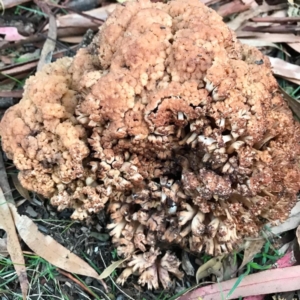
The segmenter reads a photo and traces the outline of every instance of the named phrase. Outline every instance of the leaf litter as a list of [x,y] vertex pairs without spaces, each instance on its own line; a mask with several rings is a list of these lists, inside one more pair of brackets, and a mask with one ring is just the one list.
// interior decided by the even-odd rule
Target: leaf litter
[[26,271],[25,262],[22,251],[21,246],[19,242],[18,236],[15,229],[14,222],[13,218],[10,212],[9,206],[14,204],[9,204],[5,198],[1,188],[0,189],[0,228],[6,232],[7,236],[7,251],[9,254],[12,261],[13,261],[14,267],[18,276],[21,287],[22,292],[23,300],[25,300],[27,295],[28,289],[28,281]]

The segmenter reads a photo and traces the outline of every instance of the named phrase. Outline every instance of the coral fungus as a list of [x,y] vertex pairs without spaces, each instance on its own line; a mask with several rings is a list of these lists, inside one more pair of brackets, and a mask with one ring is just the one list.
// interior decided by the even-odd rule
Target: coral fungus
[[127,266],[118,280],[121,284],[133,273],[140,275],[139,283],[156,289],[160,282],[166,289],[170,284],[172,275],[182,278],[179,259],[171,252],[174,246],[197,253],[203,250],[212,256],[232,251],[243,238],[257,235],[262,225],[269,221],[286,219],[295,202],[300,183],[299,162],[299,126],[293,121],[292,114],[282,97],[272,74],[268,58],[254,48],[241,44],[233,33],[216,13],[196,0],[174,0],[165,4],[142,0],[128,2],[123,6],[118,6],[100,30],[91,45],[78,51],[76,57],[57,60],[27,80],[23,100],[7,111],[1,123],[2,147],[18,168],[20,182],[26,188],[48,197],[58,209],[74,208],[73,218],[82,219],[105,208],[113,221],[108,227],[119,254],[128,257]]

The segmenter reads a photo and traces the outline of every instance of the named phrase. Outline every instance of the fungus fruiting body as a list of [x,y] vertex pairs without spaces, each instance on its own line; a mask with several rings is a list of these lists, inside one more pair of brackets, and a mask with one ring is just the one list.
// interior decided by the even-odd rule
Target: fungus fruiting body
[[281,95],[272,73],[268,58],[254,48],[241,44],[233,33],[216,13],[196,0],[174,0],[165,4],[142,0],[128,2],[123,6],[118,6],[99,31],[91,45],[78,51],[76,57],[57,60],[27,80],[22,101],[6,112],[0,126],[3,149],[19,170],[19,180],[24,187],[48,197],[58,209],[73,208],[73,218],[84,219],[90,214],[105,209],[113,221],[107,226],[120,256],[128,257],[127,266],[117,281],[123,284],[132,273],[139,275],[138,283],[156,289],[160,283],[166,288],[170,286],[172,275],[181,278],[180,261],[172,251],[176,248],[188,249],[197,254],[203,250],[211,255],[218,255],[232,251],[245,237],[256,236],[265,222],[286,219],[295,202],[299,187],[299,126],[293,121],[292,114]]

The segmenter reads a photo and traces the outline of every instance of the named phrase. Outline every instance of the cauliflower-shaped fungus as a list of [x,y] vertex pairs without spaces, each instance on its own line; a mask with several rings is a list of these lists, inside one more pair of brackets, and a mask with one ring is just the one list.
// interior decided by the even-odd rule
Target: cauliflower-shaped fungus
[[295,203],[300,184],[299,161],[299,127],[293,120],[292,115],[280,92],[273,76],[268,58],[254,48],[241,44],[233,33],[216,13],[196,0],[174,0],[165,4],[142,0],[127,2],[117,7],[88,48],[80,49],[75,57],[57,60],[27,80],[22,101],[6,112],[0,126],[3,148],[19,170],[20,183],[26,188],[51,198],[51,203],[61,209],[74,208],[73,218],[82,219],[105,208],[113,221],[108,227],[119,254],[128,257],[127,266],[118,280],[121,284],[133,273],[140,274],[139,283],[157,289],[160,281],[165,288],[170,287],[172,274],[181,279],[180,262],[170,250],[175,246],[197,253],[204,250],[213,256],[232,251],[243,238],[256,236],[263,225],[269,221],[286,219]]

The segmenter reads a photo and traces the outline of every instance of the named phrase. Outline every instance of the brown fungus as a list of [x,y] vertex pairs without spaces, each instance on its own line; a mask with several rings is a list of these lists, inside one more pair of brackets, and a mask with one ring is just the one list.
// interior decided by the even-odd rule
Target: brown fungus
[[272,73],[268,58],[254,48],[241,44],[233,33],[216,13],[196,0],[173,0],[165,4],[142,0],[127,2],[115,9],[89,47],[78,51],[76,57],[59,59],[28,79],[22,101],[6,112],[0,126],[3,149],[19,169],[19,180],[24,187],[50,198],[52,204],[60,209],[69,208],[74,209],[73,218],[82,219],[105,208],[113,221],[108,228],[120,255],[127,257],[127,267],[120,276],[118,283],[124,283],[130,274],[138,274],[140,284],[156,289],[160,283],[166,288],[170,286],[172,275],[182,278],[179,259],[171,252],[173,244],[199,254],[202,249],[213,256],[232,251],[245,237],[256,236],[265,222],[286,219],[296,200],[300,182],[299,163],[299,125],[293,121],[292,114],[282,97]]

